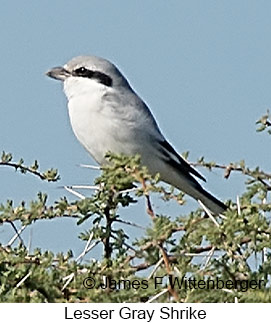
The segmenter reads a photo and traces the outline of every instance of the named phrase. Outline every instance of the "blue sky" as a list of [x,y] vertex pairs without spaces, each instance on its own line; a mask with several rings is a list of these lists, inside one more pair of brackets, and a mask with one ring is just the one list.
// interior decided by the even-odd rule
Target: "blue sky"
[[[0,10],[1,72],[0,84],[1,104],[0,149],[13,153],[15,160],[23,157],[28,165],[38,158],[42,169],[53,167],[60,169],[61,181],[55,184],[42,183],[34,177],[17,174],[11,169],[0,167],[0,184],[1,202],[12,199],[17,203],[22,200],[34,199],[37,191],[48,192],[51,203],[60,196],[67,195],[71,201],[75,198],[59,187],[64,185],[92,183],[95,173],[78,167],[80,163],[94,164],[92,159],[76,140],[69,125],[65,98],[60,84],[46,77],[45,72],[51,67],[63,64],[72,57],[83,54],[93,54],[107,58],[114,62],[126,76],[134,88],[147,103],[155,116],[164,134],[179,152],[190,151],[190,160],[195,161],[200,155],[223,164],[244,159],[251,168],[258,165],[270,172],[270,139],[267,135],[255,133],[255,121],[270,108],[271,96],[271,66],[270,62],[271,44],[271,1],[190,1],[162,1],[158,0],[142,1],[61,0],[50,2],[29,0],[23,1],[5,1]],[[71,219],[40,222],[32,226],[32,246],[57,251],[73,250],[77,256],[83,247],[76,235],[81,231]],[[243,191],[243,180],[238,174],[227,180],[222,179],[222,173],[217,171],[212,174],[201,170],[208,179],[206,188],[222,199],[234,198]],[[144,212],[144,206],[141,202],[138,207],[121,211],[123,218],[137,219],[140,224],[148,223],[148,217]],[[11,233],[6,226],[1,226],[0,233],[1,241],[8,239]],[[176,214],[182,214],[183,210],[175,206],[164,209]],[[25,240],[29,239],[30,231],[25,233]],[[157,201],[157,212],[162,208]],[[136,234],[127,227],[129,233]]]

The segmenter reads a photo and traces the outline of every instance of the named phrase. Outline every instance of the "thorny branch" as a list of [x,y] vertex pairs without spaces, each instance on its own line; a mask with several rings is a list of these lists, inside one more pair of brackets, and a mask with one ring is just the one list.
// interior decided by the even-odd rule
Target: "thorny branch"
[[[23,173],[30,173],[38,177],[42,180],[52,181],[56,181],[60,179],[60,175],[57,175],[57,171],[53,169],[47,171],[43,173],[37,170],[38,166],[37,164],[34,165],[29,167],[22,164],[22,160],[17,163],[11,161],[12,155],[3,153],[2,155],[2,159],[0,162],[0,166],[6,166],[11,167],[18,171],[18,169]],[[5,159],[6,155],[7,157],[5,161]]]
[[[191,251],[188,256],[192,257],[191,256],[191,254],[201,254],[201,253],[210,251],[213,249],[214,251],[219,250],[218,248],[212,245],[206,245],[208,246],[203,246],[197,247],[192,250]],[[146,262],[136,265],[132,265],[131,267],[134,271],[135,272],[148,269],[149,267],[153,266],[153,264]],[[184,251],[183,253],[175,256],[172,256],[168,255],[167,258],[168,263],[173,264],[177,263],[180,256],[187,254]],[[154,246],[154,243],[149,243],[144,246],[140,249],[146,251],[150,248]],[[240,245],[246,244],[252,241],[252,239],[246,237],[241,241]],[[125,262],[130,261],[137,256],[135,255],[129,255],[131,256],[127,257]]]
[[[163,246],[163,240],[160,240],[157,245],[162,255],[164,264],[165,264],[165,268],[169,279],[170,282],[172,277],[172,272],[171,265],[169,260],[168,255],[166,251]],[[147,212],[151,217],[153,221],[156,217],[151,204],[149,195],[147,194],[145,194],[147,201]],[[174,298],[176,302],[179,302],[179,299],[178,294],[174,289],[171,284],[168,284],[168,291]],[[143,181],[143,188],[146,189],[145,181]]]
[[253,179],[257,180],[263,184],[268,190],[271,190],[271,184],[270,184],[265,180],[271,181],[271,174],[265,172],[259,169],[252,170],[247,167],[246,168],[242,161],[238,164],[231,163],[227,165],[218,164],[211,162],[206,162],[203,158],[198,161],[199,162],[195,162],[189,163],[193,166],[197,167],[199,166],[204,167],[210,170],[214,168],[220,169],[224,170],[224,178],[228,179],[233,171],[243,173],[243,174],[253,178]]

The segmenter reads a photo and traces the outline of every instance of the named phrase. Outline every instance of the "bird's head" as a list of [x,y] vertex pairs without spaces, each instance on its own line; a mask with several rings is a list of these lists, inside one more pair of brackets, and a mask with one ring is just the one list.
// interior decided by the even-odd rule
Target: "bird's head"
[[96,56],[79,56],[72,59],[62,67],[57,67],[53,68],[46,73],[50,77],[62,81],[63,81],[65,94],[69,99],[75,95],[80,95],[84,93],[91,93],[95,91],[104,91],[111,88],[128,87],[130,86],[124,76],[120,72],[116,66],[107,60]]

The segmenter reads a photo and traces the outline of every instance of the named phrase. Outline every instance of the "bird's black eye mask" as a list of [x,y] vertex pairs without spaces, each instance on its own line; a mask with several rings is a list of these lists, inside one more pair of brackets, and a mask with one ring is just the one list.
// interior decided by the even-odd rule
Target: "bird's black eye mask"
[[111,87],[113,83],[112,78],[106,74],[102,73],[102,72],[90,70],[84,67],[80,67],[72,71],[72,75],[75,76],[88,78],[97,80],[100,83],[106,86]]

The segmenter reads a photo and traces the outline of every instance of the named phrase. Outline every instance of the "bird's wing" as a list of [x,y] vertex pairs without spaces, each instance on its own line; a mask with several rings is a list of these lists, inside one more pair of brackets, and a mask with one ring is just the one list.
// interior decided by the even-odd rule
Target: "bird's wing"
[[159,141],[159,149],[160,151],[166,159],[166,160],[169,164],[183,173],[192,174],[196,176],[206,182],[206,179],[196,170],[186,161],[182,158],[168,142],[164,139],[164,140]]
[[[179,171],[185,175],[183,176],[191,177],[191,173],[197,177],[206,182],[205,178],[186,161],[178,154],[175,150],[166,140],[162,134],[151,112],[145,103],[137,96],[132,96],[136,100],[135,104],[128,106],[131,107],[133,112],[132,115],[138,117],[134,120],[136,120],[136,125],[139,126],[140,132],[144,133],[148,132],[148,135],[152,138],[152,142],[158,142],[158,149],[162,154],[167,163],[169,164]],[[144,114],[144,122],[138,124],[138,118],[142,119],[142,114]],[[135,107],[139,113],[137,116],[135,113]]]

